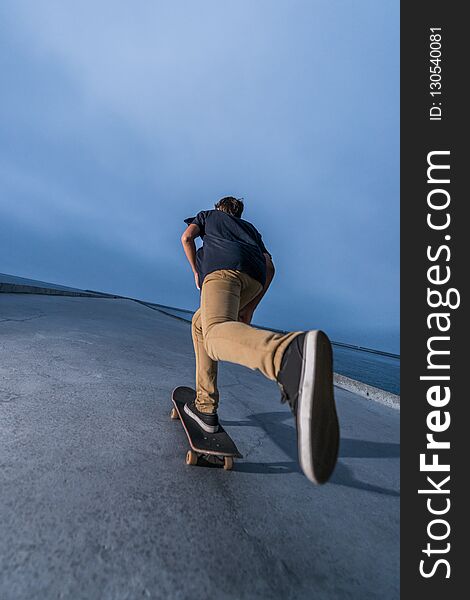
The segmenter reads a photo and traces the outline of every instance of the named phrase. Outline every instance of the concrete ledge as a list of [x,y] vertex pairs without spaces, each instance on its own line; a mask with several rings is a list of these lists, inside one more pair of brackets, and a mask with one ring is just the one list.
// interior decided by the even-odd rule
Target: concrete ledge
[[396,395],[392,393],[347,377],[336,373],[334,375],[334,384],[336,386],[377,402],[398,410],[400,409],[400,396]]
[[118,298],[118,296],[90,291],[78,291],[55,288],[50,288],[35,286],[0,282],[0,293],[16,293],[50,295],[70,296],[87,297]]

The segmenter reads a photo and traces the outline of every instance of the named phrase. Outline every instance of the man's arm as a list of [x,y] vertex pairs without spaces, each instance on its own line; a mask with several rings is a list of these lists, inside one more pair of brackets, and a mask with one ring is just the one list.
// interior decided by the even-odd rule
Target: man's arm
[[266,281],[260,293],[254,298],[240,311],[239,316],[239,320],[248,324],[250,324],[255,310],[258,305],[263,297],[266,293],[273,279],[275,272],[275,268],[270,255],[264,252],[266,263]]
[[181,240],[185,254],[193,272],[195,279],[196,287],[200,289],[197,272],[196,265],[196,251],[195,238],[199,236],[200,230],[198,226],[194,224],[190,224],[181,236]]

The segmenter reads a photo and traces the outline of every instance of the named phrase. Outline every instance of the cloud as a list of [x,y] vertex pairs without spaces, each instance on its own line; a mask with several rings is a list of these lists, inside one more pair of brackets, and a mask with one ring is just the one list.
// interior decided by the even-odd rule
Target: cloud
[[[398,122],[398,6],[395,2],[348,4],[298,1],[290,3],[213,1],[164,3],[64,2],[50,0],[36,3],[20,1],[2,3],[0,14],[6,32],[0,44],[4,88],[0,102],[0,132],[5,143],[0,150],[0,210],[4,219],[24,227],[23,254],[3,247],[15,273],[44,278],[36,269],[47,260],[49,273],[64,276],[60,245],[73,238],[79,261],[68,274],[67,283],[77,286],[88,268],[96,273],[93,252],[109,259],[110,274],[102,284],[154,294],[163,303],[161,283],[166,281],[165,299],[185,308],[196,302],[178,241],[185,217],[210,207],[221,195],[234,194],[246,197],[246,217],[258,226],[275,258],[278,275],[260,316],[279,327],[299,326],[321,319],[324,328],[335,332],[335,337],[397,350],[399,286]],[[134,272],[151,278],[153,263],[160,287],[135,286]],[[56,253],[43,253],[49,238],[59,245]],[[129,266],[116,272],[115,263]],[[37,257],[25,264],[28,255]]]

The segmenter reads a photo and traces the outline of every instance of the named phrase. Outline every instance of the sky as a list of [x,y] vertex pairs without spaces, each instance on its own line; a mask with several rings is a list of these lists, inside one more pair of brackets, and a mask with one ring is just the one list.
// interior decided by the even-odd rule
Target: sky
[[399,0],[167,0],[139,1],[3,0],[0,4],[0,66],[3,80],[0,98],[0,272],[73,286],[116,293],[183,308],[196,309],[200,298],[180,243],[185,218],[210,208],[225,195],[245,198],[244,218],[256,225],[274,259],[276,277],[254,316],[254,323],[286,330],[324,329],[333,340],[399,352]]

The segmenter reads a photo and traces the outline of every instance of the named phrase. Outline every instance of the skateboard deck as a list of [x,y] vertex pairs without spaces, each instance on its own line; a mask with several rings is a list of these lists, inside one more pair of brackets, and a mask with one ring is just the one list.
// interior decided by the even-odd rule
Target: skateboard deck
[[199,459],[203,459],[206,462],[213,464],[219,463],[227,470],[231,469],[233,465],[233,458],[243,458],[234,442],[219,423],[219,429],[217,433],[209,433],[202,430],[184,411],[184,405],[188,402],[192,401],[196,396],[196,392],[192,388],[181,386],[174,389],[172,393],[172,401],[174,406],[171,412],[171,419],[180,419],[186,433],[191,449],[187,452],[186,459],[187,464],[194,465],[198,463]]

